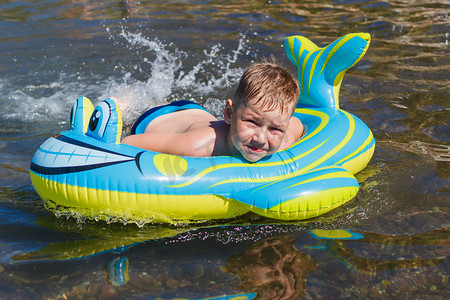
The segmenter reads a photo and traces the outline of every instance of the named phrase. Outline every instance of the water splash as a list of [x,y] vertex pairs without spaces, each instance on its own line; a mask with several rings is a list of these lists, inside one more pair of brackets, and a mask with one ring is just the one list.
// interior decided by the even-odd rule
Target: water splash
[[[38,120],[56,120],[68,118],[70,109],[69,99],[71,101],[77,98],[77,84],[73,82],[69,83],[63,81],[45,84],[35,85],[28,85],[24,87],[15,88],[10,82],[4,80],[1,84],[4,96],[0,102],[0,118],[4,120],[19,120],[27,122]],[[48,95],[37,98],[33,95],[43,90],[51,91]]]
[[[139,116],[146,109],[159,105],[166,104],[172,100],[189,99],[203,104],[215,114],[219,115],[223,99],[217,99],[221,90],[231,90],[232,86],[237,83],[244,69],[236,65],[239,57],[246,54],[247,42],[245,36],[241,35],[235,50],[227,50],[220,44],[213,45],[210,49],[204,49],[201,55],[189,53],[176,47],[173,43],[166,44],[157,38],[149,38],[140,33],[130,33],[123,29],[118,36],[126,41],[124,46],[131,52],[138,56],[138,63],[133,66],[134,71],[145,75],[145,80],[133,79],[131,73],[127,72],[121,81],[111,81],[102,96],[103,98],[112,95],[116,97],[123,112],[125,124],[129,124]],[[120,46],[122,42],[118,40],[116,44]]]
[[[113,33],[106,27],[113,47],[118,47],[120,52],[135,56],[134,60],[126,59],[124,63],[121,56],[115,57],[116,53],[102,59],[87,57],[83,64],[98,65],[96,73],[87,75],[73,70],[73,74],[66,71],[60,73],[56,80],[36,85],[15,86],[11,79],[0,79],[3,96],[0,100],[0,118],[4,120],[18,120],[24,122],[44,122],[51,120],[67,123],[69,111],[74,100],[82,95],[90,98],[95,104],[102,99],[113,96],[117,99],[123,113],[125,125],[129,125],[148,108],[181,99],[189,99],[203,104],[215,114],[220,115],[226,98],[232,94],[233,89],[244,69],[238,60],[249,56],[247,36],[241,35],[234,44],[235,48],[226,47],[219,43],[195,53],[191,53],[179,48],[172,42],[163,42],[157,37],[149,38],[140,33],[133,33],[123,28],[117,33]],[[119,61],[114,67],[114,74],[105,74],[105,63],[111,60]]]

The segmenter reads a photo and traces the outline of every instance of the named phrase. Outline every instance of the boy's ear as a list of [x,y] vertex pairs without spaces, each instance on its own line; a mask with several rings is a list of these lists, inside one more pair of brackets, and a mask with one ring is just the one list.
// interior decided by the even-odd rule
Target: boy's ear
[[231,99],[227,99],[226,104],[224,110],[224,121],[228,124],[232,123],[231,122],[231,117],[233,109],[233,101]]

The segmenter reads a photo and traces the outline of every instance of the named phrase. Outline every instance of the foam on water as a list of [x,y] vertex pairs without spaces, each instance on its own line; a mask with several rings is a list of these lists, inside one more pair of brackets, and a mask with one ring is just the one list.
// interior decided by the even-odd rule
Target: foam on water
[[[244,69],[236,63],[238,59],[249,54],[246,37],[242,35],[236,43],[236,48],[230,50],[219,44],[212,45],[209,49],[205,49],[200,53],[189,53],[179,48],[172,43],[165,43],[156,37],[152,38],[147,37],[140,33],[129,32],[122,28],[119,33],[113,34],[106,28],[114,47],[121,47],[122,52],[137,56],[135,62],[115,68],[117,72],[111,75],[92,74],[92,78],[87,78],[74,70],[74,74],[61,73],[57,81],[37,85],[17,86],[6,79],[0,79],[0,86],[4,95],[0,100],[0,118],[4,120],[17,120],[25,122],[35,122],[50,120],[55,120],[63,123],[67,122],[71,105],[76,98],[83,96],[90,98],[94,104],[105,98],[113,96],[117,99],[124,116],[124,124],[129,125],[148,108],[181,99],[189,99],[203,104],[215,114],[220,116],[224,100],[231,95],[233,89]],[[104,60],[96,62],[89,61],[85,64],[99,64],[98,71],[102,71]],[[228,91],[228,95],[222,95],[223,91]],[[93,78],[103,78],[96,81]]]

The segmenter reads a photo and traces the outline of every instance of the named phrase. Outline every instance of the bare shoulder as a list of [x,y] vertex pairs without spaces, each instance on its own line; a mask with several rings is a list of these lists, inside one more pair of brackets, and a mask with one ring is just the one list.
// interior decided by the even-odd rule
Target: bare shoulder
[[280,147],[280,149],[286,149],[293,145],[303,134],[304,127],[303,126],[302,122],[296,117],[292,117],[288,126],[285,136],[282,143]]
[[220,128],[216,123],[221,121],[216,121],[212,122],[197,122],[195,126],[192,128],[183,132],[148,132],[141,134],[128,136],[122,140],[122,143],[157,152],[185,156],[209,156],[214,155],[216,148],[222,144],[222,136]]
[[303,126],[302,122],[296,117],[294,115],[291,119],[290,123],[288,127],[288,130],[292,130],[299,133],[299,136],[297,137],[300,137],[303,131]]
[[199,109],[187,109],[160,116],[151,121],[145,130],[146,132],[179,133],[185,132],[195,124],[200,123],[194,126],[202,126],[207,127],[209,122],[216,121],[218,120],[207,111]]

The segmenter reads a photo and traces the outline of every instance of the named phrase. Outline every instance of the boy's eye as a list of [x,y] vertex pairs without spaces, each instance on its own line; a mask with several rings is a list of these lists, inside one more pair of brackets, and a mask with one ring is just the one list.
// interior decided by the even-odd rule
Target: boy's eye
[[271,127],[270,130],[276,132],[280,132],[280,133],[284,132],[281,128],[275,127]]
[[250,123],[254,125],[258,125],[258,124],[255,120],[249,119],[244,119],[244,121]]

